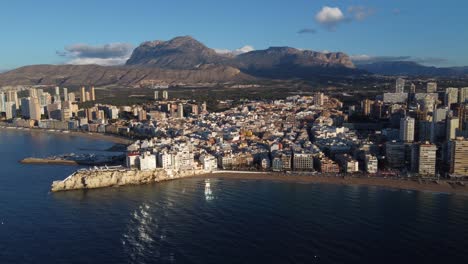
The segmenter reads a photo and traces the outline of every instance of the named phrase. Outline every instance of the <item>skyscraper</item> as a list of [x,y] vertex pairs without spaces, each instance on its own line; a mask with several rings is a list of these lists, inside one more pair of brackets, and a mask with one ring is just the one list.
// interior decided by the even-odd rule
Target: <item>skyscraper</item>
[[452,117],[446,119],[446,140],[448,141],[456,138],[456,132],[459,127],[459,119],[455,117],[452,116]]
[[400,140],[404,141],[405,142],[413,142],[414,140],[415,123],[415,119],[410,117],[405,117],[400,120]]
[[157,100],[159,99],[159,91],[155,90],[157,91],[154,91],[154,99]]
[[6,119],[11,119],[15,117],[16,117],[16,110],[17,108],[15,102],[9,101],[5,103],[5,107]]
[[0,95],[0,112],[4,112],[7,110],[5,110],[6,108],[6,104],[5,106],[6,100],[5,93],[1,92]]
[[58,95],[56,96],[60,97],[60,87],[56,86],[55,89],[55,95]]
[[32,97],[29,102],[29,109],[30,119],[35,120],[40,120],[41,118],[41,108],[39,103],[39,99],[36,97]]
[[454,176],[468,176],[468,140],[464,138],[458,138],[452,142],[451,154],[450,161],[450,173]]
[[324,104],[324,94],[320,92],[316,93],[315,92],[314,99],[314,105],[321,106]]
[[416,87],[414,83],[411,83],[410,88],[410,93],[414,93],[412,94],[416,93]]
[[85,88],[86,87],[82,86],[80,92],[80,102],[86,102],[86,93]]
[[421,176],[435,176],[436,172],[436,153],[437,149],[436,145],[431,144],[427,142],[425,143],[414,144],[412,148],[411,166],[411,170],[416,173],[417,173]]
[[168,98],[168,91],[166,90],[165,89],[162,93],[162,98],[165,100],[169,99]]
[[468,87],[462,87],[464,88],[460,88],[460,92],[459,101],[461,103],[468,103]]
[[95,87],[93,86],[91,86],[90,93],[90,99],[91,101],[95,101],[96,100],[95,91]]
[[458,101],[458,92],[459,94],[458,88],[457,88],[449,87],[451,88],[446,88],[445,97],[445,105],[449,107],[453,104],[457,103]]
[[433,93],[437,92],[437,83],[435,82],[429,82],[427,83],[426,92],[429,93]]
[[405,81],[406,83],[405,79],[399,78],[396,80],[395,93],[404,93]]
[[63,100],[65,101],[69,101],[68,94],[68,89],[67,88],[63,88]]
[[69,93],[68,96],[68,101],[73,103],[74,102],[76,101],[75,94],[73,93]]
[[184,117],[184,113],[183,104],[181,103],[179,103],[177,108],[177,112],[178,118],[182,118]]

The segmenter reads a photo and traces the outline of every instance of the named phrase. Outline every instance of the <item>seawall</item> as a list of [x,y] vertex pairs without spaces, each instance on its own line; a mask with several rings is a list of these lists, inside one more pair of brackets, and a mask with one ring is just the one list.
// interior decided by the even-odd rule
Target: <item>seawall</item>
[[167,171],[163,169],[150,170],[144,171],[125,169],[112,169],[80,170],[74,173],[62,181],[54,181],[52,184],[51,191],[53,192],[83,189],[91,189],[107,187],[111,187],[129,185],[136,185],[152,183],[181,178],[190,177],[207,173],[206,171],[200,170],[172,171]]

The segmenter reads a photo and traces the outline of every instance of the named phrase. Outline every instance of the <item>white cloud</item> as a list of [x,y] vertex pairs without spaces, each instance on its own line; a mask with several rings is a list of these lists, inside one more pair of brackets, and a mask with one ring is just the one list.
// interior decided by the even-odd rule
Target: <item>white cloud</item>
[[329,29],[333,30],[337,25],[345,20],[345,17],[343,13],[340,8],[336,7],[334,7],[324,6],[315,16],[315,20]]
[[237,55],[249,52],[255,50],[253,46],[249,45],[246,45],[242,47],[234,50],[224,49],[214,49],[216,53],[221,54],[228,54]]
[[358,55],[351,55],[350,57],[353,62],[357,65],[361,64],[365,64],[381,62],[392,62],[399,61],[414,62],[419,63],[425,65],[445,65],[450,62],[446,58],[428,57],[424,57],[402,56],[375,56],[364,54]]
[[88,64],[95,64],[108,66],[113,65],[118,65],[125,64],[126,60],[130,57],[133,50],[133,45],[126,43],[113,43],[101,45],[91,45],[79,43],[80,44],[75,44],[65,47],[64,51],[57,51],[57,55],[68,58],[67,64],[75,64],[79,65]]

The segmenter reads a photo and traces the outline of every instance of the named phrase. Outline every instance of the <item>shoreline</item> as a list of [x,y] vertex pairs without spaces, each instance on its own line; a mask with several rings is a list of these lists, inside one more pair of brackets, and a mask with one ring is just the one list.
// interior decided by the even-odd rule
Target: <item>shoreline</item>
[[106,141],[118,144],[122,144],[126,145],[131,144],[133,140],[113,135],[97,133],[84,132],[70,131],[65,132],[57,130],[52,131],[44,129],[36,128],[22,128],[12,127],[0,126],[0,130],[13,131],[21,131],[35,133],[42,133],[59,135],[63,135],[76,136],[86,138]]
[[316,176],[293,175],[266,173],[240,173],[230,172],[226,173],[214,172],[206,174],[194,176],[191,178],[213,178],[226,179],[249,180],[261,180],[296,183],[310,183],[327,184],[353,186],[363,186],[416,191],[438,193],[454,194],[459,195],[468,196],[468,187],[455,184],[451,184],[447,181],[440,180],[439,184],[432,182],[421,183],[412,180],[377,178],[362,178],[346,177]]
[[45,165],[58,165],[75,166],[79,166],[79,165],[76,161],[68,160],[55,160],[40,158],[26,158],[18,162],[24,164]]

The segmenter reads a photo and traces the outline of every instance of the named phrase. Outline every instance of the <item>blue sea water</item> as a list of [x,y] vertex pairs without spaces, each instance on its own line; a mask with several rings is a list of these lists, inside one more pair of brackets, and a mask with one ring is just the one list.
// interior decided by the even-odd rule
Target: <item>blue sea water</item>
[[79,152],[83,149],[107,149],[112,143],[66,135],[52,135],[44,133],[0,130],[0,263],[468,263],[468,197],[461,196],[367,187],[275,182],[265,180],[187,179],[149,185],[54,193],[49,192],[51,181],[67,177],[77,167],[18,164],[19,159],[31,156],[43,157],[56,154]]

